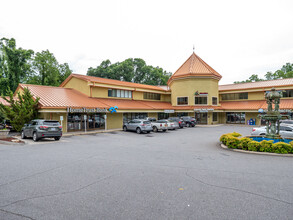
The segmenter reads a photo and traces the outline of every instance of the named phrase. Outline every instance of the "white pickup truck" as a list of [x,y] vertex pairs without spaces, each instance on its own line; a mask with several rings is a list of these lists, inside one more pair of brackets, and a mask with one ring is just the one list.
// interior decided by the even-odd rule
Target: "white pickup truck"
[[161,131],[166,132],[168,128],[168,124],[160,120],[156,121],[151,121],[151,124],[154,132]]

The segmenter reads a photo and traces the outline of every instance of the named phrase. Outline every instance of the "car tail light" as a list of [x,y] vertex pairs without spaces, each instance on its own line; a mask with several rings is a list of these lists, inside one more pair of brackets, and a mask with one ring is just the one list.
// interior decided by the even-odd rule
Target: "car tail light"
[[253,128],[252,131],[255,131],[257,129]]
[[179,124],[183,122],[179,121],[178,124],[179,122]]
[[162,124],[160,124],[160,127],[162,127]]
[[145,126],[145,124],[140,125],[143,126]]
[[62,129],[62,126],[59,126],[60,129]]
[[48,128],[48,126],[40,126],[39,128],[43,130]]

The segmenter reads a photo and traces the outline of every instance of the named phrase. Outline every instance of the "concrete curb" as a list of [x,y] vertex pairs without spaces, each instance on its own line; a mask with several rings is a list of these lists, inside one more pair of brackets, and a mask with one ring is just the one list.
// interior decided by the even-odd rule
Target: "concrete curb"
[[[0,140],[0,144],[7,145],[24,145],[27,143],[22,143],[12,142],[4,141]],[[17,139],[18,139],[18,138],[17,137]]]
[[261,152],[249,151],[237,149],[233,149],[229,148],[225,145],[221,143],[221,145],[220,143],[221,148],[232,151],[237,152],[251,154],[265,155],[276,156],[289,157],[293,157],[293,154],[279,154],[275,153]]
[[122,129],[113,129],[109,130],[102,130],[92,131],[84,132],[80,132],[74,133],[76,132],[70,133],[71,132],[63,134],[62,137],[69,137],[83,135],[88,135],[102,133],[107,133],[119,131],[122,131]]

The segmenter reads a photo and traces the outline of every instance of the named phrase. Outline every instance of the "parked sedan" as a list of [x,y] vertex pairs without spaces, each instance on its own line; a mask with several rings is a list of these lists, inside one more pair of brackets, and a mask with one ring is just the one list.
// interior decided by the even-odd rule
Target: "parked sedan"
[[[280,134],[282,138],[293,138],[293,127],[291,126],[280,126],[280,130],[279,134]],[[253,128],[251,134],[253,136],[261,136],[266,135],[266,126],[264,126],[257,128]]]
[[178,128],[179,128],[179,124],[178,123],[171,120],[165,119],[163,120],[158,120],[162,123],[166,123],[167,125],[167,129],[170,130],[174,130]]
[[184,116],[180,118],[186,123],[187,127],[195,127],[196,123],[196,120],[192,117],[188,116]]
[[178,117],[169,117],[168,120],[170,120],[174,121],[178,123],[180,129],[181,128],[186,127],[186,123],[181,119]]
[[131,131],[136,131],[138,134],[143,133],[150,133],[153,129],[151,125],[151,122],[144,119],[135,119],[128,122],[123,125],[123,130],[126,131],[130,130]]
[[24,139],[28,137],[32,137],[33,141],[37,141],[43,138],[55,138],[53,139],[58,140],[61,138],[62,134],[62,127],[59,122],[59,121],[36,119],[37,120],[32,120],[29,124],[25,124],[25,125],[22,129],[21,134],[21,138]]

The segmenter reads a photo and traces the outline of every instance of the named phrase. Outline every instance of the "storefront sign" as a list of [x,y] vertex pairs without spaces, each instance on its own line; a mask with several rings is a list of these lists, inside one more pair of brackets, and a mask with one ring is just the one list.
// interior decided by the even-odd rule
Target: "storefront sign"
[[118,112],[115,110],[118,110],[118,107],[116,106],[109,108],[109,110],[111,113]]
[[94,108],[90,109],[86,108],[77,108],[79,109],[71,108],[67,108],[67,112],[70,113],[105,113],[109,111],[105,108],[106,109]]
[[214,109],[194,109],[195,112],[205,113],[210,111],[214,111]]
[[174,113],[176,111],[172,110],[164,110],[164,113]]

